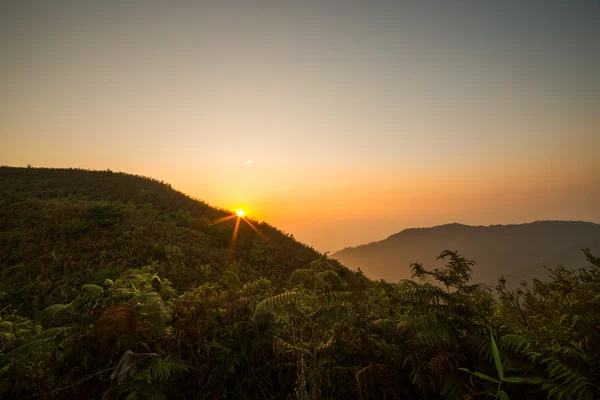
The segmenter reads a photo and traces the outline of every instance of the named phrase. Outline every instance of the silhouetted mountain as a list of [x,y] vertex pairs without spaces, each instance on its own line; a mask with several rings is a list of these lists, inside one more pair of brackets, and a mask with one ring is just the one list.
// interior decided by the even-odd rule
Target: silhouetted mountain
[[393,281],[411,278],[410,263],[421,262],[426,268],[443,265],[434,258],[444,249],[457,250],[467,258],[474,258],[477,263],[473,273],[474,280],[494,285],[500,276],[504,276],[511,286],[533,278],[544,279],[548,273],[543,266],[553,267],[560,264],[570,267],[582,266],[581,249],[589,248],[596,252],[600,251],[600,225],[588,222],[560,221],[539,221],[532,223],[512,225],[471,226],[456,223],[428,228],[418,228],[406,229],[381,241],[342,250],[332,255],[350,268],[360,268],[368,277]]

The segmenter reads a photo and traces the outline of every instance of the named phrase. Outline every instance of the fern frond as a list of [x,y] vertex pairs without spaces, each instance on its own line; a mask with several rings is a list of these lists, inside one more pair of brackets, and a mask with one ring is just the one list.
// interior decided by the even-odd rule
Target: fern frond
[[304,283],[309,280],[315,277],[315,271],[311,269],[296,269],[291,273],[289,280],[291,286],[295,283]]
[[278,337],[274,337],[273,348],[275,354],[282,354],[290,352],[305,352],[310,354],[307,349],[304,349],[299,346],[295,345],[284,340]]
[[411,341],[415,346],[419,347],[423,346],[439,348],[451,343],[452,339],[452,333],[451,326],[445,316],[434,314],[436,313],[427,313],[411,318],[409,323],[403,326],[404,329],[409,331],[411,337]]
[[384,319],[379,319],[371,322],[370,325],[380,330],[380,331],[388,333],[394,332],[398,329],[395,322],[389,318],[382,318]]
[[44,322],[58,317],[64,311],[68,310],[72,303],[66,304],[55,304],[48,307],[37,314],[34,319],[39,322]]
[[340,277],[335,271],[331,270],[327,270],[317,274],[317,278],[332,282],[338,283],[342,281]]
[[328,269],[332,268],[334,263],[328,256],[329,252],[326,252],[326,253],[322,255],[317,259],[311,262],[310,265],[313,268],[317,270],[321,269]]
[[138,393],[134,390],[132,390],[125,399],[126,400],[137,400],[138,398]]
[[274,312],[279,308],[283,306],[287,305],[295,301],[303,295],[299,292],[289,291],[266,299],[260,302],[255,309],[252,319],[256,320],[260,315]]
[[314,313],[309,316],[311,316],[325,322],[328,325],[332,325],[344,320],[347,314],[347,307],[342,305],[335,305],[331,307],[321,309]]
[[12,350],[10,353],[24,353],[28,352],[39,353],[48,345],[57,342],[61,339],[67,328],[61,327],[57,327],[44,330],[38,335],[34,338],[28,341],[24,344]]
[[593,398],[592,391],[593,385],[590,379],[562,363],[556,357],[545,357],[542,353],[530,350],[530,343],[524,338],[518,335],[511,334],[503,336],[500,340],[500,344],[501,348],[515,353],[524,355],[532,361],[545,366],[549,377],[548,381],[542,384],[542,389],[546,390],[549,398],[566,399]]
[[153,380],[165,382],[169,380],[173,376],[187,372],[188,368],[184,361],[174,356],[168,356],[164,358],[155,357],[149,360],[149,369],[150,375]]
[[559,361],[553,358],[547,358],[541,361],[547,365],[546,370],[549,374],[550,381],[542,385],[542,388],[547,390],[549,398],[566,399],[585,399],[593,397],[592,391],[593,385],[589,379],[578,372],[566,366]]
[[516,354],[528,351],[530,346],[530,344],[526,339],[519,335],[513,334],[508,334],[503,336],[500,340],[499,344],[503,351],[509,351]]
[[343,302],[347,300],[351,297],[352,293],[353,292],[346,292],[332,291],[334,292],[329,292],[325,293],[322,297],[322,301],[325,306],[330,306],[338,304]]
[[328,341],[322,344],[317,347],[317,350],[322,351],[329,349],[335,342],[336,341],[332,338],[331,337]]

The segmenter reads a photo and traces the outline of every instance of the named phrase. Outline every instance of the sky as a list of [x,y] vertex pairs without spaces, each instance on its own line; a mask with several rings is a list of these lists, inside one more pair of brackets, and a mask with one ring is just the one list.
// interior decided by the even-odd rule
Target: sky
[[478,225],[516,223],[548,219],[600,221],[600,3],[595,0],[573,0],[255,1],[54,1],[3,0],[0,4],[0,165],[108,169],[150,176],[171,183],[175,188],[216,206],[234,209],[243,208],[251,217],[268,222],[323,252],[383,239],[405,228],[431,226],[453,222]]

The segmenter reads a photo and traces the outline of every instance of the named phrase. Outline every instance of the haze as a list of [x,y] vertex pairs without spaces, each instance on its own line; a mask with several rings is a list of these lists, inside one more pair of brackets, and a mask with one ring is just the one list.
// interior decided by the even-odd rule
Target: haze
[[124,171],[162,179],[184,192],[218,206],[244,210],[252,217],[267,221],[324,252],[384,238],[407,227],[436,225],[456,221],[467,224],[497,224],[549,219],[600,221],[600,7],[595,0],[423,1],[396,2],[260,2],[142,1],[64,2],[2,1],[0,7],[0,164],[18,166],[75,167]]

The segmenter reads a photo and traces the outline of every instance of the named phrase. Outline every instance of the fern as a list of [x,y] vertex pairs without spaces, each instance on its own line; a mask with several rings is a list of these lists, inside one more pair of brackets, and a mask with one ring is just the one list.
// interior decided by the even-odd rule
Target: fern
[[282,354],[292,352],[308,352],[308,350],[301,348],[301,347],[288,342],[278,337],[274,337],[273,348],[275,354]]
[[328,282],[341,283],[341,279],[340,277],[335,271],[331,270],[326,270],[316,275],[316,278],[325,282]]
[[156,357],[149,360],[149,364],[148,369],[152,380],[164,382],[168,381],[172,377],[187,372],[189,367],[180,359],[174,356],[168,356],[164,358]]
[[260,302],[255,309],[252,319],[255,320],[261,315],[274,312],[281,307],[289,304],[294,302],[298,299],[304,295],[298,292],[290,291],[268,298]]
[[408,325],[402,324],[398,327],[411,333],[411,340],[414,346],[423,346],[439,348],[439,347],[443,347],[451,343],[453,334],[451,330],[451,326],[445,317],[434,313],[428,313],[411,318]]
[[321,321],[330,326],[342,321],[343,321],[347,314],[347,307],[342,305],[337,305],[327,308],[323,308],[309,315],[309,317],[313,317]]
[[296,269],[291,274],[289,279],[290,285],[292,285],[296,282],[301,284],[304,283],[309,280],[314,278],[315,274],[315,271],[311,269]]
[[500,347],[504,350],[510,351],[515,354],[522,353],[526,352],[530,347],[530,343],[526,339],[519,335],[513,334],[508,334],[503,336],[500,340]]
[[398,329],[397,325],[392,319],[388,318],[384,318],[376,320],[375,320],[370,323],[371,326],[376,328],[385,333],[393,333],[397,332]]
[[72,307],[72,303],[67,304],[55,304],[48,307],[40,312],[35,316],[35,320],[39,322],[44,322],[58,318],[62,313],[68,310]]
[[324,294],[321,298],[322,299],[322,303],[326,306],[330,306],[341,303],[347,300],[352,296],[352,292],[344,292],[334,291],[332,292],[328,292]]
[[44,330],[40,334],[28,341],[24,344],[12,350],[10,353],[19,353],[23,354],[30,353],[40,353],[45,350],[46,350],[47,346],[53,345],[59,341],[64,335],[68,328],[58,327]]

